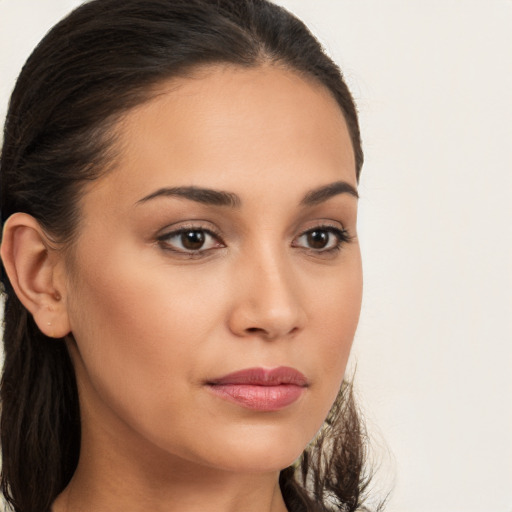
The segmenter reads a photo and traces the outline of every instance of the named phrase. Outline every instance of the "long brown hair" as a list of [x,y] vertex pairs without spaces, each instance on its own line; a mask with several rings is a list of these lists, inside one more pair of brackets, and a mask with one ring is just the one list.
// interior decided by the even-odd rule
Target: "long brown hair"
[[[282,8],[264,0],[95,0],[85,3],[56,25],[35,49],[22,70],[13,93],[6,120],[0,166],[1,206],[2,224],[14,212],[30,213],[58,242],[71,243],[78,228],[78,203],[83,183],[97,178],[108,166],[112,145],[112,128],[121,114],[147,100],[154,85],[206,64],[224,63],[254,68],[264,62],[288,67],[324,85],[337,101],[345,117],[351,136],[358,178],[363,161],[356,107],[340,72],[302,22]],[[75,374],[64,342],[44,337],[16,296],[2,266],[2,280],[6,297],[4,341],[5,360],[1,386],[1,438],[3,465],[0,485],[7,501],[16,512],[46,512],[71,479],[77,464],[80,446],[80,417]],[[364,466],[364,433],[356,411],[350,385],[345,383],[323,429],[295,466],[282,470],[279,483],[290,511],[359,511],[367,481]]]

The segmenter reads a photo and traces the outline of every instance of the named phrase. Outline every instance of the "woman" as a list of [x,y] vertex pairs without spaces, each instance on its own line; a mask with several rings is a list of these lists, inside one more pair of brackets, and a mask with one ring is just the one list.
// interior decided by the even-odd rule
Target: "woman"
[[45,37],[24,66],[11,99],[1,159],[2,257],[6,295],[1,429],[3,461],[2,488],[15,512],[180,510],[313,511],[360,509],[365,485],[362,433],[348,385],[341,385],[359,314],[361,298],[361,263],[356,231],[357,184],[363,160],[356,110],[340,72],[301,22],[281,8],[261,0],[94,0],[79,7]]

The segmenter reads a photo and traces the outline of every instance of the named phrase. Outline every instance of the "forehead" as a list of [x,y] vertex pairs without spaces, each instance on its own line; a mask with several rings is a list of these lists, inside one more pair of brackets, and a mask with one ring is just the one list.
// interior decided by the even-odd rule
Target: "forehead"
[[336,101],[325,87],[288,69],[271,65],[252,68],[217,66],[203,69],[192,76],[172,80],[159,85],[151,100],[129,111],[117,127],[117,136],[120,149],[114,170],[93,184],[91,190],[100,189],[133,202],[157,188],[165,186],[198,186],[231,190],[242,195],[254,191],[256,185],[281,187],[281,192],[300,186],[305,188],[342,179],[356,186],[355,165],[351,142],[343,115]]

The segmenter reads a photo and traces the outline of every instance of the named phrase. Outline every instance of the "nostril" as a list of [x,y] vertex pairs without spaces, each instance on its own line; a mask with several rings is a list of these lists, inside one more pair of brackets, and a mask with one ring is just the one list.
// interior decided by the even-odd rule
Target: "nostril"
[[[250,327],[245,329],[246,334],[253,334],[265,337],[266,338],[274,338],[280,335],[277,332],[273,334],[272,330],[268,330],[263,328],[254,327]],[[294,327],[287,333],[285,334],[290,335],[295,334],[299,329],[298,327]]]

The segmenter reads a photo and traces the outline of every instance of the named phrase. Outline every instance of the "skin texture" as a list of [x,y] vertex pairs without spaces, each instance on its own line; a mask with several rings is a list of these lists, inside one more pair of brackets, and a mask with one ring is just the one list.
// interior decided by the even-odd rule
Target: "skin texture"
[[[35,221],[25,214],[15,214],[7,224],[1,253],[18,293],[44,332],[55,337],[65,336],[76,370],[83,422],[81,458],[73,480],[54,505],[53,511],[236,511],[281,512],[286,510],[277,485],[279,470],[293,463],[321,426],[339,390],[358,320],[362,287],[361,260],[356,230],[357,198],[345,191],[304,207],[303,198],[312,191],[341,180],[356,188],[354,157],[343,114],[327,89],[289,70],[273,66],[243,69],[217,65],[197,75],[163,84],[153,99],[129,112],[118,126],[120,153],[114,169],[87,187],[80,206],[82,214],[78,237],[71,251],[55,251]],[[277,411],[255,411],[217,397],[205,383],[229,373],[253,367],[273,368],[290,366],[305,374],[308,384],[297,401]],[[237,194],[236,205],[212,205],[168,194],[140,201],[165,187],[202,187]],[[176,229],[210,230],[200,251],[186,251]],[[312,247],[306,232],[320,226],[329,250]],[[351,241],[340,242],[334,230],[346,230]]]

